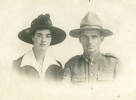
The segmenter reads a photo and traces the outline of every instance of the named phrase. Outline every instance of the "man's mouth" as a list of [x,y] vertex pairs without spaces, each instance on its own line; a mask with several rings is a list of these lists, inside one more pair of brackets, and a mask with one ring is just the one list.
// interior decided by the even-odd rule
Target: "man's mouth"
[[88,49],[93,49],[95,47],[93,46],[88,46]]
[[91,47],[87,48],[90,49],[94,49]]

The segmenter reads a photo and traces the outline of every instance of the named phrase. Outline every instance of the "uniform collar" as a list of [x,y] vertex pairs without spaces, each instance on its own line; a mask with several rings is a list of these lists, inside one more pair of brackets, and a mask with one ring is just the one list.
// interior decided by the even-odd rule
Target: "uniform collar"
[[97,52],[96,54],[91,57],[90,58],[87,54],[83,53],[83,60],[84,58],[86,62],[88,62],[95,63],[101,60],[102,58],[102,56],[100,52]]

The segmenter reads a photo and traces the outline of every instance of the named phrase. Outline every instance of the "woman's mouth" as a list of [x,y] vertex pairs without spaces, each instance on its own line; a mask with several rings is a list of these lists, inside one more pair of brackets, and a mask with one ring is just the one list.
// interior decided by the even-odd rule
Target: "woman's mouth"
[[48,45],[46,44],[39,44],[42,46]]

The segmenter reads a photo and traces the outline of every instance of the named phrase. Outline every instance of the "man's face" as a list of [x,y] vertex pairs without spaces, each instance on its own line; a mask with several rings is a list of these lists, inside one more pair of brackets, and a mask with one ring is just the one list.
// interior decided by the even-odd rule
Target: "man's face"
[[51,33],[49,29],[38,29],[40,30],[36,30],[32,38],[33,42],[34,48],[41,50],[45,50],[50,46],[51,40]]
[[100,35],[100,31],[96,30],[86,30],[82,32],[81,31],[81,36],[79,38],[81,44],[82,44],[84,51],[84,52],[88,52],[92,53],[98,51],[99,51],[100,45],[104,38],[104,37]]

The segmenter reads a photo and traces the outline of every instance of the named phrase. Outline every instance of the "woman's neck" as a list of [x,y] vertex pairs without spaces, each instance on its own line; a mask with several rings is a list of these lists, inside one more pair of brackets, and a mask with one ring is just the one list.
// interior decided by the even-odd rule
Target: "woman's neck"
[[33,48],[33,50],[35,57],[37,61],[38,63],[38,61],[43,62],[44,60],[45,55],[46,51],[47,50],[40,50],[36,48]]

